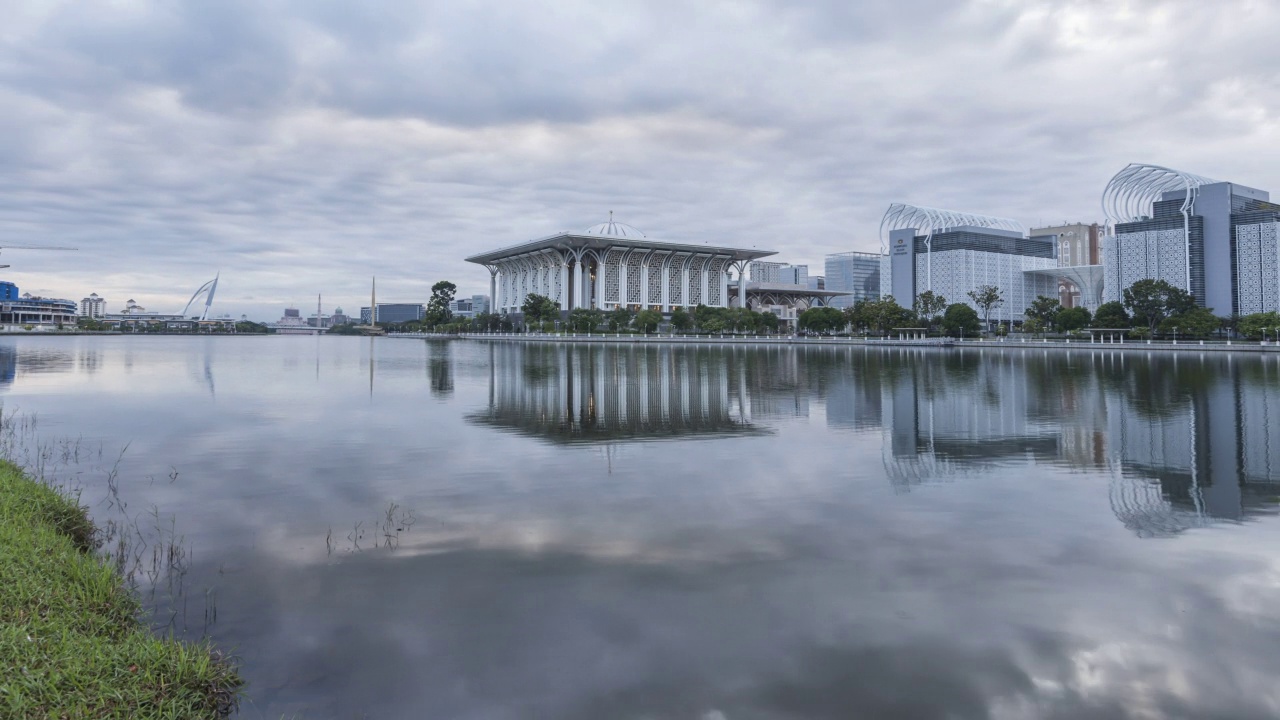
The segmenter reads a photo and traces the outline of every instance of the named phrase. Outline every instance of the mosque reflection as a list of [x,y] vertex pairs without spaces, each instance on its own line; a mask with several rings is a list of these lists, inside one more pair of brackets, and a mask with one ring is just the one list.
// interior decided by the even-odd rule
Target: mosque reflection
[[490,345],[489,403],[486,410],[468,417],[473,422],[558,442],[606,442],[628,440],[682,439],[766,434],[771,431],[754,420],[793,407],[800,398],[782,391],[767,396],[747,388],[745,381],[761,360],[708,347],[660,345],[637,347],[610,345],[566,345],[535,343],[495,343]]
[[1220,520],[1236,521],[1277,510],[1280,474],[1280,358],[1206,353],[1154,354],[1084,351],[1070,353],[792,347],[757,349],[671,345],[639,346],[496,343],[489,346],[488,408],[471,416],[470,421],[555,442],[599,443],[664,438],[698,439],[769,432],[786,418],[810,418],[811,404],[831,428],[881,433],[885,477],[902,492],[928,483],[970,477],[999,466],[1059,465],[1109,477],[1109,501],[1118,520],[1143,537],[1167,536]]

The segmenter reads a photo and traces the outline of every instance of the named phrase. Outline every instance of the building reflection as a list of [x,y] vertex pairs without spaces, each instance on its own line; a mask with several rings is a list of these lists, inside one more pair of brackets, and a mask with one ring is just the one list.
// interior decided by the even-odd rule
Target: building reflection
[[782,412],[794,413],[808,393],[797,394],[795,383],[782,380],[783,389],[773,393],[761,393],[756,374],[761,359],[748,363],[745,351],[736,357],[719,349],[696,346],[569,345],[546,343],[490,343],[489,401],[485,410],[468,416],[469,421],[558,442],[603,442],[764,434],[770,431],[753,420]]
[[990,466],[1031,462],[1099,471],[1110,477],[1109,496],[1116,517],[1138,536],[1166,536],[1219,520],[1241,520],[1252,514],[1273,512],[1280,483],[1280,441],[1275,440],[1272,421],[1280,421],[1280,369],[1274,359],[1206,353],[1144,356],[1104,351],[1075,353],[945,352],[907,350],[878,352],[874,358],[854,353],[849,372],[838,374],[827,403],[828,423],[838,427],[871,427],[879,414],[885,468],[890,481],[900,488],[972,474]]

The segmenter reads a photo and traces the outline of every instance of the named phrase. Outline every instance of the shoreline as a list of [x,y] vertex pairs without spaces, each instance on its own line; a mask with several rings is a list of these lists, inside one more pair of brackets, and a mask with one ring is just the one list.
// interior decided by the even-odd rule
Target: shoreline
[[0,666],[10,669],[0,679],[0,708],[7,718],[71,717],[192,718],[226,719],[237,707],[243,681],[233,663],[207,642],[189,643],[155,634],[143,619],[140,602],[116,567],[96,554],[101,535],[75,496],[34,478],[10,461],[0,461],[0,618]]
[[1201,341],[1194,340],[1177,342],[1154,341],[1102,342],[1027,339],[985,340],[949,340],[937,339],[915,340],[846,338],[762,337],[753,336],[723,337],[680,335],[532,334],[462,334],[454,336],[443,336],[431,334],[391,334],[386,337],[405,338],[443,338],[454,337],[467,340],[582,344],[587,343],[725,345],[736,346],[811,346],[835,348],[880,348],[950,350],[1047,350],[1151,352],[1236,352],[1280,355],[1280,344],[1273,343],[1262,345],[1255,342]]

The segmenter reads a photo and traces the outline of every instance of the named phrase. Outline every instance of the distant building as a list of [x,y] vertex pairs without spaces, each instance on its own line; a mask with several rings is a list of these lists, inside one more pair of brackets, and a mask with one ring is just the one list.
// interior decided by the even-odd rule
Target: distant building
[[[425,316],[425,309],[422,304],[402,303],[377,303],[377,323],[399,323],[419,321]],[[361,307],[361,322],[367,324],[372,322],[369,306]]]
[[10,329],[22,326],[33,326],[44,328],[75,324],[78,309],[77,302],[69,300],[34,296],[28,293],[18,297],[18,287],[10,282],[0,280],[0,326]]
[[782,263],[762,261],[754,261],[749,264],[749,282],[772,284],[783,284],[808,286],[808,265],[793,265]]
[[79,316],[92,319],[100,319],[106,315],[106,301],[95,293],[91,293],[91,295],[82,299],[79,308]]
[[809,276],[806,285],[809,289],[818,290],[826,289],[825,280],[825,276]]
[[983,313],[967,294],[984,286],[998,287],[1003,303],[991,309],[990,319],[997,322],[1021,323],[1026,310],[1037,296],[1057,296],[1056,236],[1029,238],[1016,220],[895,203],[887,210],[881,225],[887,252],[881,261],[881,296],[890,295],[903,307],[912,307],[919,293],[930,291],[945,298],[948,303],[964,303]]
[[1269,201],[1269,192],[1158,166],[1131,164],[1113,176],[1103,193],[1103,206],[1112,232],[1103,243],[1106,300],[1118,300],[1135,281],[1146,279],[1163,280],[1190,293],[1200,307],[1211,308],[1218,316],[1241,315],[1280,310],[1280,205]]
[[133,299],[129,299],[126,303],[126,306],[120,314],[126,315],[141,314],[146,314],[147,312],[145,308],[137,304]]
[[451,302],[449,306],[450,311],[454,316],[466,318],[473,317],[476,315],[489,312],[489,297],[485,295],[474,295],[468,298],[458,298]]
[[345,324],[352,322],[353,320],[350,316],[346,315],[341,307],[337,307],[334,312],[330,317],[330,326],[333,326]]
[[882,255],[874,253],[858,252],[845,252],[826,256],[825,262],[825,288],[819,289],[837,290],[851,294],[832,298],[832,306],[841,308],[850,306],[862,300],[877,300],[880,296]]
[[[1077,223],[1031,229],[1029,233],[1030,237],[1054,237],[1057,244],[1058,267],[1089,266],[1100,266],[1102,228],[1096,223],[1090,224]],[[1066,277],[1060,277],[1058,283],[1058,298],[1062,307],[1084,307],[1089,305],[1088,298],[1082,296],[1082,291],[1079,285]]]
[[754,261],[749,264],[749,281],[760,283],[773,283],[775,284],[780,282],[780,271],[784,264],[775,262],[763,261]]

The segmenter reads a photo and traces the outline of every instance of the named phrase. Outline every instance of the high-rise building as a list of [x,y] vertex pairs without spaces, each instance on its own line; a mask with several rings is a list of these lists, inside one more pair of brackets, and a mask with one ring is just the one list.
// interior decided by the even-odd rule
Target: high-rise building
[[785,265],[781,263],[762,261],[754,261],[749,264],[749,281],[759,283],[780,283],[780,271]]
[[887,253],[881,261],[881,296],[890,295],[903,307],[912,307],[918,294],[930,290],[950,303],[964,303],[983,313],[968,295],[984,286],[995,286],[1000,293],[1001,302],[990,310],[990,320],[1010,323],[1021,322],[1027,309],[1037,296],[1057,296],[1057,275],[1043,271],[1057,268],[1055,253],[1056,236],[1029,238],[1016,220],[894,203],[887,211],[881,225],[883,231],[887,230]]
[[1266,191],[1153,165],[1130,164],[1111,179],[1103,193],[1103,204],[1111,230],[1103,244],[1106,300],[1121,300],[1124,290],[1140,279],[1163,280],[1192,294],[1198,306],[1212,309],[1218,316],[1280,311],[1280,205],[1271,202]]
[[96,319],[102,318],[106,313],[105,305],[106,301],[95,293],[91,293],[91,295],[82,299],[79,306],[79,316],[87,318]]
[[881,255],[876,253],[856,252],[845,252],[826,256],[825,262],[825,288],[817,288],[847,292],[851,295],[832,298],[832,305],[836,307],[848,307],[862,300],[877,300],[880,296]]

